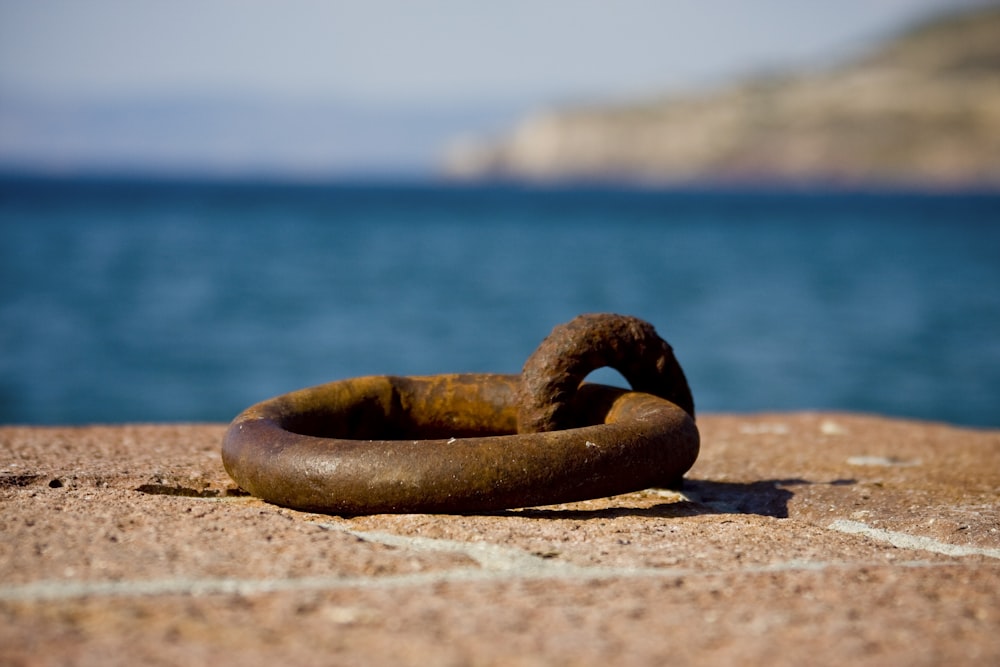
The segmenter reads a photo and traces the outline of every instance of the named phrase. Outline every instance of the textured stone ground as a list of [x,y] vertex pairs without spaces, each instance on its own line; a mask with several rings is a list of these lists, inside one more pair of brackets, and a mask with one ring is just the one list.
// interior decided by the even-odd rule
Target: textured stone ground
[[778,414],[745,416],[701,416],[702,453],[682,491],[654,490],[574,504],[474,516],[386,515],[350,518],[304,513],[272,506],[241,494],[222,468],[219,453],[224,425],[55,428],[3,427],[0,435],[0,665],[214,664],[219,665],[598,665],[721,664],[1000,665],[1000,431],[965,430],[934,424],[837,414]]

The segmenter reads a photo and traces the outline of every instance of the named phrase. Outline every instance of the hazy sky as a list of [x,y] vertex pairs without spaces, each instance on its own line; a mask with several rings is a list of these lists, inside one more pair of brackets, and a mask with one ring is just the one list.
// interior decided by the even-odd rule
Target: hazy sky
[[975,0],[276,0],[0,0],[0,168],[66,173],[83,171],[287,175],[324,178],[332,174],[405,174],[434,172],[448,146],[463,136],[497,136],[529,112],[559,104],[596,102],[711,86],[759,72],[824,66],[853,54],[931,14],[985,2]]
[[943,9],[985,3],[972,0],[619,0],[284,0],[0,0],[0,92],[102,97],[238,93],[415,105],[572,99],[624,95],[698,85],[762,69],[802,63],[822,63],[828,57],[858,49],[918,17]]

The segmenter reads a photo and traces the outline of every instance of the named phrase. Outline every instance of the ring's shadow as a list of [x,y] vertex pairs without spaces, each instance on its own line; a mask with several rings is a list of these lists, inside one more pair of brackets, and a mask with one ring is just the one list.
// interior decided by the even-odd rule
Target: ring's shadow
[[[677,490],[682,500],[661,503],[648,507],[611,507],[591,510],[534,508],[504,511],[496,514],[541,519],[584,520],[598,518],[634,517],[673,518],[712,514],[752,514],[776,518],[788,518],[788,503],[795,493],[785,487],[813,484],[809,481],[797,478],[764,480],[747,483],[727,482],[693,479],[685,479],[682,486]],[[853,484],[855,480],[836,480],[828,484],[840,485]]]

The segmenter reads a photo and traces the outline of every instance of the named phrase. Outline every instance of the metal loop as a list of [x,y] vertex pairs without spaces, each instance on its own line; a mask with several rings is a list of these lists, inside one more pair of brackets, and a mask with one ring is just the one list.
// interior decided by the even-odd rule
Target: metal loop
[[602,313],[580,315],[571,321],[556,327],[527,360],[522,371],[522,383],[519,396],[518,432],[535,433],[570,428],[586,422],[586,411],[581,411],[572,399],[586,376],[597,368],[610,367],[620,372],[630,384],[633,390],[652,394],[676,404],[694,418],[694,403],[687,381],[670,345],[659,336],[652,325],[635,317]]
[[673,403],[651,395],[594,384],[583,385],[573,400],[580,412],[594,415],[590,426],[541,433],[516,435],[520,376],[487,374],[414,377],[379,376],[340,381],[294,392],[251,406],[233,421],[224,438],[222,456],[227,471],[242,488],[266,501],[299,509],[347,515],[395,512],[467,513],[568,502],[640,490],[679,479],[697,459],[700,437],[690,414]]

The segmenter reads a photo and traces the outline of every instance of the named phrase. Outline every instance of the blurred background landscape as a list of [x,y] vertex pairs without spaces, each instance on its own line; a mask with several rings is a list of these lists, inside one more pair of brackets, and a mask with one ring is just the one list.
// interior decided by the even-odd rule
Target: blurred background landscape
[[641,180],[656,183],[701,180],[972,185],[1000,183],[1000,73],[1000,4],[970,0],[848,0],[835,5],[772,0],[752,4],[718,0],[701,3],[631,0],[621,3],[516,0],[499,6],[443,0],[410,3],[388,0],[363,3],[300,1],[280,6],[258,0],[163,3],[105,0],[84,4],[55,0],[27,3],[0,1],[0,170],[49,174],[107,174],[287,178],[486,176]]
[[828,68],[776,71],[695,95],[673,94],[613,105],[595,105],[539,113],[521,121],[509,136],[493,143],[471,141],[452,149],[447,163],[452,174],[474,176],[504,175],[525,178],[623,180],[656,183],[824,184],[842,186],[967,188],[1000,186],[1000,6],[989,9],[934,17],[891,35],[840,64]]
[[349,2],[233,0],[171,2],[0,0],[0,402],[0,423],[63,424],[142,421],[226,421],[253,402],[301,387],[355,375],[517,371],[551,327],[584,312],[621,312],[645,318],[673,345],[691,383],[699,411],[845,410],[1000,427],[1000,7],[1000,3],[969,0],[846,0],[836,3],[623,0],[617,3],[555,0],[472,3],[447,0]]

